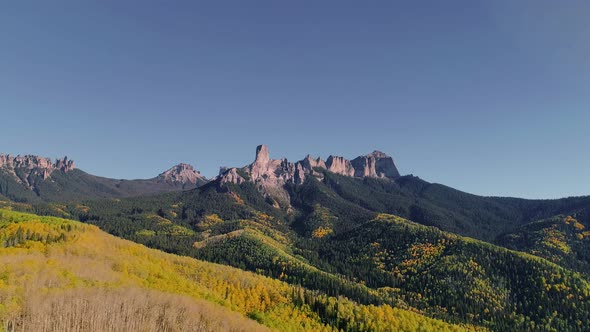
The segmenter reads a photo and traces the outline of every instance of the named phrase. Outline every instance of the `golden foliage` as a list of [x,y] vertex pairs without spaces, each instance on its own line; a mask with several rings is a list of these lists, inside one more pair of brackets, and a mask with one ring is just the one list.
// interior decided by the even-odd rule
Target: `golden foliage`
[[153,230],[142,229],[142,230],[136,232],[135,234],[139,236],[149,237],[157,235],[155,234],[157,233]]
[[580,231],[584,229],[586,227],[577,220],[571,216],[567,216],[563,220],[565,224],[572,225],[576,231]]
[[565,234],[557,229],[557,225],[552,225],[551,227],[543,229],[543,238],[541,244],[546,247],[561,251],[566,254],[570,254],[571,250],[567,243]]
[[264,213],[257,211],[255,211],[252,219],[256,222],[266,226],[271,226],[271,222],[275,222],[275,218]]
[[377,221],[392,223],[398,224],[405,223],[409,223],[410,221],[401,217],[394,215],[383,213],[378,213],[374,220]]
[[[337,331],[332,327],[327,325],[309,305],[297,301],[298,288],[280,281],[229,267],[165,253],[103,233],[97,227],[63,219],[0,210],[0,238],[11,244],[0,248],[0,324],[10,322],[26,330],[41,330],[51,321],[53,325],[47,331],[134,330],[180,331],[195,324],[208,324],[212,330],[225,330],[224,326],[237,326],[237,330],[258,330],[263,328],[251,321],[246,320],[245,316],[255,318],[259,323],[280,331]],[[467,329],[422,316],[418,314],[384,305],[379,306],[361,305],[343,298],[320,297],[321,301],[360,330],[391,331],[413,331],[419,328],[429,330],[458,331]],[[228,319],[238,324],[223,325]],[[132,296],[128,297],[127,289],[131,289]],[[40,303],[36,309],[30,303]],[[134,324],[146,324],[139,329]],[[229,314],[228,309],[238,314]]]
[[405,267],[410,267],[430,262],[435,258],[439,256],[444,248],[444,245],[440,243],[435,244],[429,243],[416,243],[409,247],[407,250],[409,257],[400,264]]
[[328,235],[333,233],[333,230],[330,228],[322,226],[321,226],[317,228],[312,232],[312,237],[315,238],[322,238]]
[[220,224],[224,222],[217,214],[209,214],[211,215],[206,215],[201,221],[198,226],[201,228],[208,228],[213,226],[217,224]]
[[242,198],[237,194],[233,192],[229,192],[229,194],[237,203],[241,205],[245,204]]

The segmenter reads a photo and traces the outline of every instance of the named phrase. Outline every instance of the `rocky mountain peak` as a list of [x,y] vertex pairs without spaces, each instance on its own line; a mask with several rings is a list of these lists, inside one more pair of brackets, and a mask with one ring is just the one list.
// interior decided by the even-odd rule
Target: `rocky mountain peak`
[[237,168],[229,168],[225,167],[225,169],[220,169],[220,176],[217,178],[219,179],[221,183],[227,183],[240,184],[246,182],[246,179],[239,174]]
[[326,165],[324,161],[320,158],[314,158],[309,154],[302,160],[298,161],[295,165],[295,183],[299,184],[304,182],[307,175],[313,175],[321,179],[322,174],[316,171],[315,168],[319,168],[326,169]]
[[36,178],[41,176],[44,180],[50,177],[53,172],[56,171],[68,172],[74,170],[75,166],[74,162],[66,157],[58,159],[54,162],[49,158],[33,155],[15,156],[0,154],[0,168],[14,177],[16,181],[24,184],[25,186],[30,187],[34,184]]
[[357,177],[391,178],[396,178],[400,176],[392,158],[384,153],[376,150],[368,155],[358,157],[351,161],[351,163],[355,171],[354,176]]
[[373,151],[373,152],[367,155],[367,157],[382,158],[388,158],[389,156],[383,152],[376,150]]
[[263,144],[264,145],[260,145],[256,148],[256,152],[255,163],[264,164],[268,163],[270,160],[269,151],[267,146]]
[[186,184],[196,184],[199,182],[206,181],[205,177],[201,175],[199,171],[195,170],[193,166],[189,164],[181,163],[176,165],[164,172],[159,175],[159,178],[161,178],[168,182]]
[[316,167],[325,168],[323,169],[327,168],[325,162],[320,158],[322,157],[314,158],[308,154],[304,159],[299,162],[304,166],[304,167],[312,169]]
[[66,172],[73,170],[76,166],[72,160],[68,160],[67,156],[61,159],[58,159],[54,162],[49,158],[32,155],[25,155],[23,156],[19,155],[15,156],[0,154],[0,167],[12,171],[19,169],[45,171],[49,175],[55,170],[60,170]]
[[221,183],[231,183],[238,184],[249,181],[255,183],[259,189],[266,194],[281,202],[289,202],[289,197],[284,185],[290,182],[298,184],[303,183],[309,175],[320,179],[324,178],[320,169],[346,176],[363,178],[363,177],[386,178],[393,179],[400,176],[391,157],[380,151],[375,151],[367,155],[356,158],[352,161],[339,156],[330,156],[325,162],[320,158],[315,158],[310,155],[295,163],[289,162],[285,159],[271,160],[268,147],[264,144],[257,147],[255,159],[252,164],[239,168],[222,168],[218,178]]

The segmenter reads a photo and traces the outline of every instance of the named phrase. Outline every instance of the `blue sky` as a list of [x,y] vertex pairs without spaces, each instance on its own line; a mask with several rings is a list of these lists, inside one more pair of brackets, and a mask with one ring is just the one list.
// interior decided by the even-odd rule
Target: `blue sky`
[[15,154],[36,154],[53,157],[69,155],[83,171],[115,178],[149,178],[179,162],[191,163],[208,176],[216,175],[219,165],[241,166],[252,161],[256,144],[267,143],[273,156],[297,160],[309,153],[326,157],[331,154],[353,157],[379,149],[393,156],[401,172],[477,194],[545,198],[590,194],[590,130],[590,21],[590,2],[584,1],[362,1],[175,1],[55,1],[11,1],[0,4],[0,151]]

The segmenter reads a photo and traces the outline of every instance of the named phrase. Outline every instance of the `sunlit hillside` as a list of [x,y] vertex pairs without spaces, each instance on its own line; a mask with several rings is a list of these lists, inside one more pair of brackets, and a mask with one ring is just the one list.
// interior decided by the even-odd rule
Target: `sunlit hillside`
[[353,331],[369,330],[380,331],[449,331],[474,330],[468,327],[455,326],[408,311],[386,306],[361,305],[343,298],[329,297],[275,280],[233,268],[164,253],[104,233],[96,227],[69,220],[40,216],[0,209],[0,327],[5,331],[259,331],[269,330],[292,331],[333,331],[339,329]]

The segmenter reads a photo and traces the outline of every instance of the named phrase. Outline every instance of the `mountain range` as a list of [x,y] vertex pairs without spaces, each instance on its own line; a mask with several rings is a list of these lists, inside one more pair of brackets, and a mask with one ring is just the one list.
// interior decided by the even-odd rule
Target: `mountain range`
[[20,156],[13,156],[1,154],[0,159],[0,194],[12,200],[24,202],[49,201],[67,201],[83,199],[115,197],[125,197],[191,189],[195,188],[207,182],[207,179],[203,176],[190,165],[182,163],[174,166],[155,177],[150,179],[121,180],[102,177],[89,174],[76,168],[74,162],[66,157],[53,161],[48,158],[30,155]]
[[[15,156],[0,154],[0,195],[18,201],[56,201],[113,197],[125,197],[193,189],[202,185],[209,181],[190,165],[183,163],[174,166],[152,179],[120,180],[92,175],[76,168],[74,162],[66,157],[53,161],[49,158],[31,155]],[[347,176],[361,178],[366,177],[395,179],[400,176],[392,158],[379,151],[350,160],[336,156],[329,156],[325,162],[320,158],[315,159],[309,156],[293,164],[284,159],[270,159],[267,145],[259,145],[256,150],[256,157],[254,163],[241,168],[221,168],[219,176],[213,179],[221,182],[238,184],[248,181],[256,182],[268,195],[288,204],[288,199],[281,187],[290,182],[301,185],[307,176],[322,176],[315,168]]]
[[[311,298],[344,298],[360,306],[391,307],[469,329],[503,331],[586,331],[590,315],[590,196],[545,200],[478,196],[426,181],[412,175],[400,175],[392,157],[378,151],[351,160],[333,155],[325,159],[309,156],[295,162],[271,158],[268,147],[260,144],[256,149],[253,162],[243,167],[221,168],[218,176],[207,180],[189,165],[180,164],[150,180],[116,180],[97,177],[79,170],[66,158],[55,161],[33,156],[0,158],[0,193],[8,199],[0,200],[0,208],[23,211],[72,219],[97,226],[108,233],[167,252],[246,270],[304,289],[313,305],[308,309],[324,324],[349,331],[384,330],[354,324],[343,314],[328,316],[324,302],[313,302]],[[264,318],[268,313],[247,313],[262,325],[273,326]],[[356,319],[367,319],[359,312]]]

